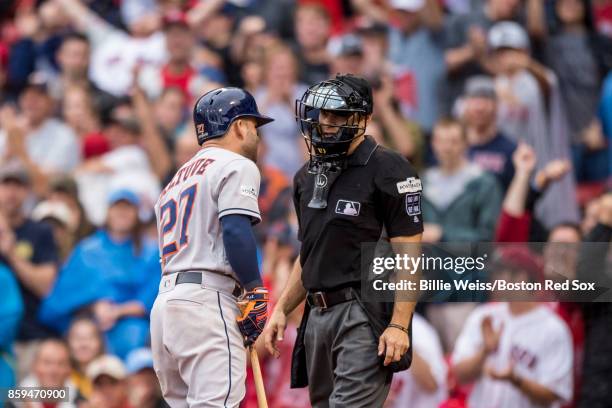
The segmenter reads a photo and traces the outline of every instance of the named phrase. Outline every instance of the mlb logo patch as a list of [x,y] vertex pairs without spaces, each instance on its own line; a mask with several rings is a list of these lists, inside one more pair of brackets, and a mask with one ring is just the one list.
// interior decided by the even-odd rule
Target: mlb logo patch
[[335,211],[338,214],[346,215],[351,216],[358,216],[360,211],[360,203],[358,202],[346,200],[338,200]]
[[409,216],[415,216],[421,214],[421,207],[420,203],[421,195],[420,193],[415,193],[413,194],[407,194],[406,197],[406,211]]

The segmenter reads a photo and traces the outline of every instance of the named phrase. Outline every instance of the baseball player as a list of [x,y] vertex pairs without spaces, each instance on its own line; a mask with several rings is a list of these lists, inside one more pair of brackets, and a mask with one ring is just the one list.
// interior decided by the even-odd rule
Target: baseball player
[[158,295],[151,313],[151,339],[155,368],[164,397],[171,407],[237,407],[245,395],[246,357],[245,347],[253,343],[262,331],[267,318],[268,291],[263,287],[257,264],[256,245],[251,225],[261,221],[257,202],[261,176],[255,163],[259,139],[256,128],[274,120],[259,113],[255,100],[248,92],[238,88],[221,88],[206,93],[196,103],[193,114],[198,142],[202,147],[196,155],[180,168],[172,180],[163,190],[155,207],[163,274]]

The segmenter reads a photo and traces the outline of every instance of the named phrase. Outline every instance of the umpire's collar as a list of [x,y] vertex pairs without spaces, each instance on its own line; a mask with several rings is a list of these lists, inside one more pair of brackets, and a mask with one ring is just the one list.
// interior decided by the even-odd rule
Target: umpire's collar
[[358,146],[354,152],[348,157],[347,162],[349,166],[362,166],[367,165],[370,158],[378,146],[371,136],[366,135],[363,140]]

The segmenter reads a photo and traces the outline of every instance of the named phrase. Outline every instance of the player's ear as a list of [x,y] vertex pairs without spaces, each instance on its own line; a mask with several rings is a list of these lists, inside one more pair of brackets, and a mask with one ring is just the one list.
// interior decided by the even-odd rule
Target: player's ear
[[236,133],[238,137],[238,138],[242,140],[246,138],[248,133],[248,125],[245,119],[241,118],[239,118],[235,121],[236,129]]

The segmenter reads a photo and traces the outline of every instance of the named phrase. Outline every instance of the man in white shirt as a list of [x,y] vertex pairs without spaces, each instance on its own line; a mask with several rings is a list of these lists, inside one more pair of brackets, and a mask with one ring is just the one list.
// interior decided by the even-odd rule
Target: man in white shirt
[[[499,300],[503,299],[515,301],[484,304],[476,308],[469,316],[457,341],[452,356],[453,370],[460,384],[474,382],[474,387],[469,397],[469,406],[479,407],[512,408],[558,407],[571,401],[573,391],[573,351],[571,334],[568,327],[545,303],[530,301],[535,293],[522,290],[493,292],[493,297]],[[498,249],[497,260],[491,279],[503,279],[511,283],[543,281],[541,266],[526,246],[515,245]]]
[[486,304],[475,309],[469,317],[456,343],[452,357],[453,367],[458,379],[462,383],[475,382],[474,387],[469,397],[469,406],[505,408],[558,407],[572,399],[572,378],[573,352],[570,333],[565,323],[546,306],[535,302],[509,302]]

